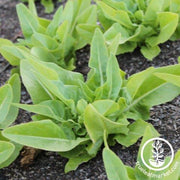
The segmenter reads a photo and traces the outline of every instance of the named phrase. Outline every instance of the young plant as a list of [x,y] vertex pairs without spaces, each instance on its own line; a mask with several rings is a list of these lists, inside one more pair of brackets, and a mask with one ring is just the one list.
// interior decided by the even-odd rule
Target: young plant
[[[96,22],[97,19],[96,6],[91,4],[90,0],[75,0],[67,2],[63,10],[63,6],[59,7],[54,16],[52,21],[38,17],[33,1],[29,1],[29,10],[25,5],[21,4],[17,5],[17,12],[19,19],[22,31],[25,39],[20,39],[16,46],[25,49],[35,56],[36,56],[42,61],[53,62],[57,64],[66,69],[70,70],[74,69],[75,53],[76,50],[81,48],[90,43],[95,29],[97,27]],[[12,60],[11,57],[18,56],[19,54],[14,45],[8,40],[0,39],[0,53],[13,65],[19,66],[19,61],[24,58],[21,56]],[[84,33],[87,38],[81,38]],[[85,30],[88,29],[88,31]]]
[[119,45],[116,54],[120,54],[128,52],[132,52],[136,47],[140,47],[141,52],[147,59],[151,60],[159,54],[160,52],[159,44],[163,43],[170,39],[175,40],[180,39],[180,25],[179,21],[180,9],[180,0],[148,0],[150,1],[144,0],[139,1],[131,0],[124,0],[120,1],[116,0],[97,0],[98,8],[99,8],[98,13],[99,20],[105,32],[104,36],[108,44],[112,43],[113,39],[118,39]]
[[11,103],[19,103],[20,99],[20,89],[21,89],[19,76],[16,74],[14,74],[5,85],[0,88],[0,168],[6,167],[7,166],[14,161],[19,154],[20,149],[21,151],[22,146],[5,138],[2,134],[2,130],[6,128],[12,124],[16,118],[18,114],[18,108],[12,105]]
[[[158,176],[159,175],[161,180],[171,180],[171,179],[175,180],[179,180],[180,176],[180,151],[177,152],[173,161],[170,166],[166,169],[161,171],[154,171],[147,168],[143,163],[141,157],[141,151],[144,144],[148,140],[159,136],[157,132],[155,132],[152,128],[148,127],[147,127],[143,136],[143,140],[142,140],[138,155],[137,162],[138,162],[135,168],[133,169],[132,167],[126,166],[123,163],[115,153],[109,149],[109,147],[104,148],[103,153],[103,158],[106,171],[109,180],[156,180],[157,178],[153,177],[155,174],[158,178]],[[148,154],[145,154],[147,160],[151,158],[153,148],[151,146]],[[145,175],[139,168],[139,164],[143,170],[149,173],[149,174],[153,174],[153,176],[151,176]],[[166,174],[169,170],[172,173],[165,175],[167,176],[160,176],[160,175],[164,173]],[[167,159],[170,157],[166,157]],[[175,170],[174,166],[176,166]],[[174,171],[171,170],[174,169]]]
[[[145,128],[149,125],[152,129],[154,127],[143,120],[149,120],[149,111],[152,106],[164,103],[170,101],[180,94],[180,88],[155,76],[155,73],[161,73],[180,74],[180,65],[176,65],[159,68],[150,68],[142,72],[136,74],[127,79],[125,77],[125,73],[120,69],[117,61],[114,55],[109,52],[102,34],[97,28],[92,41],[91,54],[89,65],[90,69],[86,82],[80,73],[68,71],[60,67],[53,63],[37,61],[35,56],[30,55],[26,51],[20,50],[25,57],[20,64],[20,71],[23,82],[33,101],[33,105],[21,104],[14,103],[14,106],[36,113],[32,118],[34,122],[18,125],[8,128],[3,131],[3,135],[7,138],[17,143],[39,149],[51,151],[57,151],[60,155],[69,159],[65,168],[65,172],[76,169],[78,165],[94,157],[100,149],[105,140],[112,145],[117,142],[127,147],[135,143],[144,133]],[[129,118],[136,121],[130,125]]]
[[[41,4],[44,6],[46,14],[47,13],[51,13],[54,9],[54,7],[53,0],[41,0]],[[20,0],[23,2],[34,1],[38,1],[36,0]],[[60,2],[61,2],[61,0],[57,0]]]

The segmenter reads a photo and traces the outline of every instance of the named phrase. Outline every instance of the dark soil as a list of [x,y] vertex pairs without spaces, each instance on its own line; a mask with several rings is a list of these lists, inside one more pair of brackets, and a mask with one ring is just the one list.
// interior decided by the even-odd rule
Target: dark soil
[[[77,170],[64,175],[64,166],[67,161],[66,159],[53,152],[48,152],[42,151],[33,163],[33,164],[28,167],[24,168],[20,166],[21,155],[13,164],[0,170],[0,180],[49,180],[103,180],[107,179],[104,169],[101,155],[101,151],[97,156],[97,157],[87,163],[82,164]],[[171,143],[176,152],[180,147],[180,97],[177,97],[174,101],[165,104],[151,108],[151,117],[149,121],[153,124],[160,134]],[[177,58],[180,54],[180,40],[175,42],[168,42],[160,46],[162,50],[161,54],[152,61],[147,61],[140,53],[138,49],[134,52],[118,56],[119,63],[122,70],[126,71],[127,76],[143,70],[151,66],[158,67],[177,63]],[[15,41],[21,34],[15,8],[17,1],[15,0],[0,0],[0,37],[9,39]],[[111,148],[119,156],[126,165],[134,166],[136,162],[136,158],[140,142],[139,140],[135,145],[125,149],[120,145]],[[77,66],[76,70],[86,75],[88,71],[89,45],[83,49],[77,52]],[[10,75],[11,66],[0,56],[0,86],[2,86],[8,79]],[[16,123],[18,123],[30,121],[30,114],[24,111],[20,110]],[[26,92],[24,88],[22,88],[22,103],[26,103],[30,102],[29,96]],[[37,4],[39,15],[50,18],[53,16],[45,14],[41,5]]]

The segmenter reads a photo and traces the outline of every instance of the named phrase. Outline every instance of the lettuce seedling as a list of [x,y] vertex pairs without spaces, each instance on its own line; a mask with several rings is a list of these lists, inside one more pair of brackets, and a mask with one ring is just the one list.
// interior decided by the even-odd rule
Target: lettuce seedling
[[[20,46],[28,51],[35,56],[36,56],[42,61],[54,62],[64,68],[70,70],[74,69],[75,51],[83,47],[91,42],[92,36],[96,27],[97,27],[96,22],[97,19],[96,6],[91,4],[90,0],[76,0],[72,1],[67,1],[64,10],[62,5],[56,12],[52,20],[50,20],[38,17],[33,1],[30,0],[29,9],[23,4],[17,4],[17,12],[19,19],[22,31],[25,39],[20,39],[18,44],[16,44],[16,48]],[[18,56],[19,54],[13,44],[7,40],[4,45],[5,40],[1,38],[0,43],[0,51],[3,56],[13,65],[18,66],[22,56],[18,59],[12,60],[11,57]],[[82,38],[83,33],[85,37],[87,38]],[[85,30],[88,29],[88,31]]]
[[20,149],[21,151],[22,146],[10,141],[3,136],[2,134],[2,130],[6,128],[12,124],[16,118],[18,114],[18,108],[12,105],[11,103],[19,103],[20,99],[20,88],[21,88],[20,84],[20,80],[18,75],[16,74],[14,74],[5,85],[0,88],[0,168],[2,168],[7,166],[14,161],[19,154]]
[[[148,126],[145,131],[141,144],[138,155],[137,162],[138,162],[135,168],[132,168],[128,166],[125,166],[123,163],[115,153],[109,149],[109,147],[104,148],[103,153],[103,158],[105,167],[107,174],[109,180],[154,180],[158,178],[154,177],[150,177],[146,175],[138,168],[139,164],[140,164],[144,171],[148,172],[149,174],[153,173],[152,174],[157,176],[167,172],[170,170],[171,173],[166,175],[167,176],[162,176],[158,179],[164,180],[168,180],[172,179],[175,180],[179,180],[180,176],[180,165],[179,167],[180,161],[180,151],[177,152],[173,161],[170,166],[166,169],[161,171],[154,171],[147,168],[143,163],[141,157],[141,151],[144,144],[148,140],[159,136],[157,132],[155,132],[152,128]],[[152,147],[153,149],[152,145],[149,150],[149,153],[145,154],[145,158],[149,160],[152,155]],[[172,169],[174,169],[175,170],[173,172]],[[176,166],[176,169],[173,168]],[[166,157],[167,159],[170,157]]]
[[[36,57],[20,49],[19,50],[25,57],[20,64],[20,71],[23,82],[33,101],[33,105],[21,104],[14,103],[14,106],[36,113],[32,118],[34,122],[23,124],[8,128],[3,131],[3,135],[7,138],[17,143],[39,149],[59,152],[61,156],[68,158],[69,160],[65,168],[66,172],[76,169],[80,163],[85,162],[94,157],[97,153],[105,140],[112,145],[116,142],[128,147],[136,142],[144,133],[145,128],[149,126],[153,127],[143,120],[149,120],[149,111],[152,106],[164,103],[170,101],[180,94],[180,88],[157,77],[154,73],[159,73],[180,74],[180,65],[176,65],[159,68],[150,68],[142,72],[133,75],[126,80],[125,73],[120,69],[117,61],[114,55],[110,53],[106,45],[103,35],[99,29],[97,29],[92,40],[91,55],[89,63],[90,70],[85,81],[82,74],[66,70],[53,63],[37,61]],[[132,119],[136,121],[130,124],[129,119]]]
[[175,40],[180,39],[180,25],[179,21],[180,7],[180,1],[176,0],[148,0],[150,1],[144,0],[139,1],[131,0],[124,0],[120,1],[116,0],[103,0],[99,1],[97,0],[98,7],[99,9],[98,14],[99,20],[105,32],[104,36],[108,44],[112,43],[113,39],[118,39],[119,45],[116,54],[120,54],[128,52],[132,52],[136,47],[140,47],[141,52],[147,59],[151,60],[159,54],[160,52],[159,44],[163,43],[170,39]]
[[[47,13],[51,13],[54,9],[54,7],[53,0],[41,0],[41,4],[44,6],[46,14]],[[28,2],[33,1],[38,1],[36,0],[20,0],[23,2],[27,2],[30,1]],[[61,2],[61,0],[57,0],[60,2]]]

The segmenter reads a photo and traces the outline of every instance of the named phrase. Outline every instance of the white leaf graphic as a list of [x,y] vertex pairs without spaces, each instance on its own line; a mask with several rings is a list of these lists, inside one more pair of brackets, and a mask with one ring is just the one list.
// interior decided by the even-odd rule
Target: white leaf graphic
[[152,150],[153,155],[153,159],[150,159],[149,162],[153,167],[159,167],[163,166],[163,165],[165,162],[163,158],[164,158],[163,151],[164,153],[164,149],[162,147],[162,142],[161,144],[159,140],[155,141],[154,141],[152,145],[153,149]]

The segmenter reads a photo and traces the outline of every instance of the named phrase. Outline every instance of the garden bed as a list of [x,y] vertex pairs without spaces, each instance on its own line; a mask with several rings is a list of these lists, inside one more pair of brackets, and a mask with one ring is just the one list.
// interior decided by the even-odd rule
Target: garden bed
[[[36,179],[43,180],[62,180],[86,180],[84,179],[95,180],[99,179],[102,180],[107,179],[101,155],[101,152],[93,159],[87,163],[82,164],[77,170],[66,174],[64,172],[64,166],[67,161],[65,158],[60,157],[57,153],[41,151],[31,165],[24,167],[20,165],[22,155],[11,165],[8,167],[0,170],[0,180],[27,180],[31,179],[36,180]],[[163,137],[171,143],[175,151],[176,152],[180,146],[180,97],[177,97],[174,101],[155,107],[151,110],[151,118],[149,120]],[[168,42],[162,45],[161,46],[161,54],[152,61],[147,61],[140,53],[139,49],[136,49],[135,52],[118,56],[119,63],[122,70],[126,72],[128,76],[137,72],[139,72],[151,66],[158,67],[169,65],[177,63],[177,57],[180,56],[180,41],[173,42]],[[9,39],[15,41],[21,34],[15,8],[17,1],[9,0],[0,0],[0,37]],[[125,149],[120,145],[111,148],[117,154],[126,165],[135,166],[137,153],[141,142],[139,141],[131,147]],[[85,77],[88,71],[89,45],[83,49],[77,52],[77,65],[76,71],[83,73]],[[12,67],[0,56],[0,87],[7,81],[10,76],[10,71]],[[16,123],[26,122],[30,121],[30,114],[24,111],[20,110]],[[22,89],[22,103],[31,103],[29,96],[23,87]],[[39,15],[51,18],[51,15],[44,14],[43,7],[39,4],[37,4]],[[58,6],[59,3],[55,5]]]

